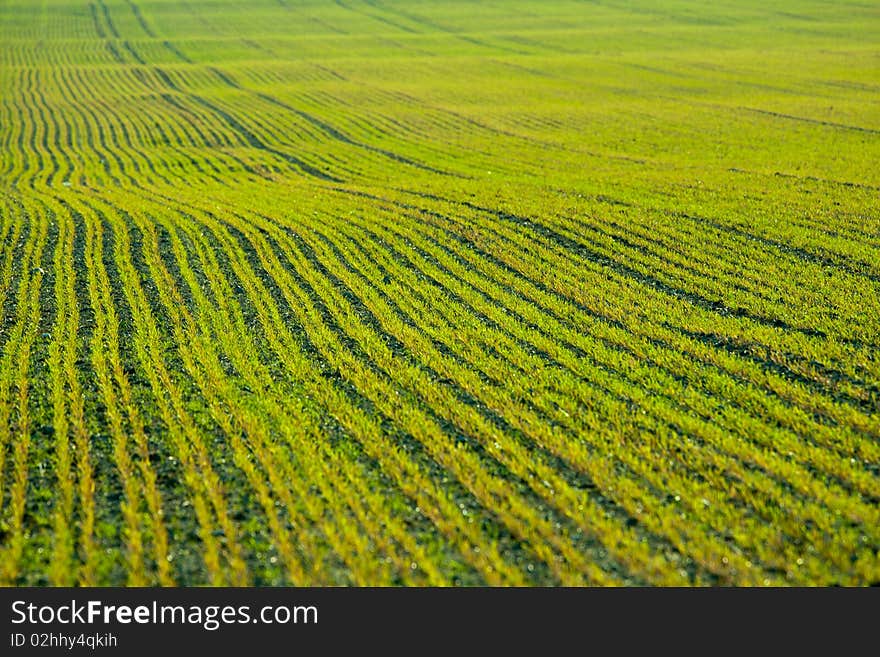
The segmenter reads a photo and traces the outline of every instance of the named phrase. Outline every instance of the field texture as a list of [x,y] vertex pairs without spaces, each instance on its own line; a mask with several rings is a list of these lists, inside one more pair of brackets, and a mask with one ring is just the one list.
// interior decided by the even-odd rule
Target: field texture
[[385,0],[0,0],[0,584],[861,585],[880,582],[880,10],[874,2],[761,1]]

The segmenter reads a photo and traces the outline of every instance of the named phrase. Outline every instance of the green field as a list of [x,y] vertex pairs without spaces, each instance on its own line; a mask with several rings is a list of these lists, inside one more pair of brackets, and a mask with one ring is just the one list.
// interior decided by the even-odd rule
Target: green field
[[479,585],[862,585],[880,582],[880,7],[872,2],[795,1],[355,0],[0,0],[0,584]]

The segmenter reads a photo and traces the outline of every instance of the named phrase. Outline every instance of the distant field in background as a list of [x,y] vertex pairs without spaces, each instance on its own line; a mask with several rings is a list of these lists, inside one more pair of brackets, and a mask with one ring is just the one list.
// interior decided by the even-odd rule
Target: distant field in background
[[872,2],[756,1],[464,1],[0,0],[0,584],[860,585],[880,582],[880,9]]

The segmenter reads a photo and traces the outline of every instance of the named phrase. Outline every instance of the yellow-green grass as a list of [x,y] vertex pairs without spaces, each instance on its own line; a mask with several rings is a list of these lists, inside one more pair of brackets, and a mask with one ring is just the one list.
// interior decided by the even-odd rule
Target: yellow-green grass
[[0,0],[0,584],[169,585],[862,585],[880,582],[880,11],[868,2],[654,2],[363,0],[326,1]]

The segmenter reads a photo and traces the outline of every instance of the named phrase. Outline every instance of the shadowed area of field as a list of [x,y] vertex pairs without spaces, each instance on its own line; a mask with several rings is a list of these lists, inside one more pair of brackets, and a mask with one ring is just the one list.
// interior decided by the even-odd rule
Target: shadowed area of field
[[0,0],[0,584],[607,585],[866,585],[880,579],[880,8],[862,2],[646,1],[233,0]]

